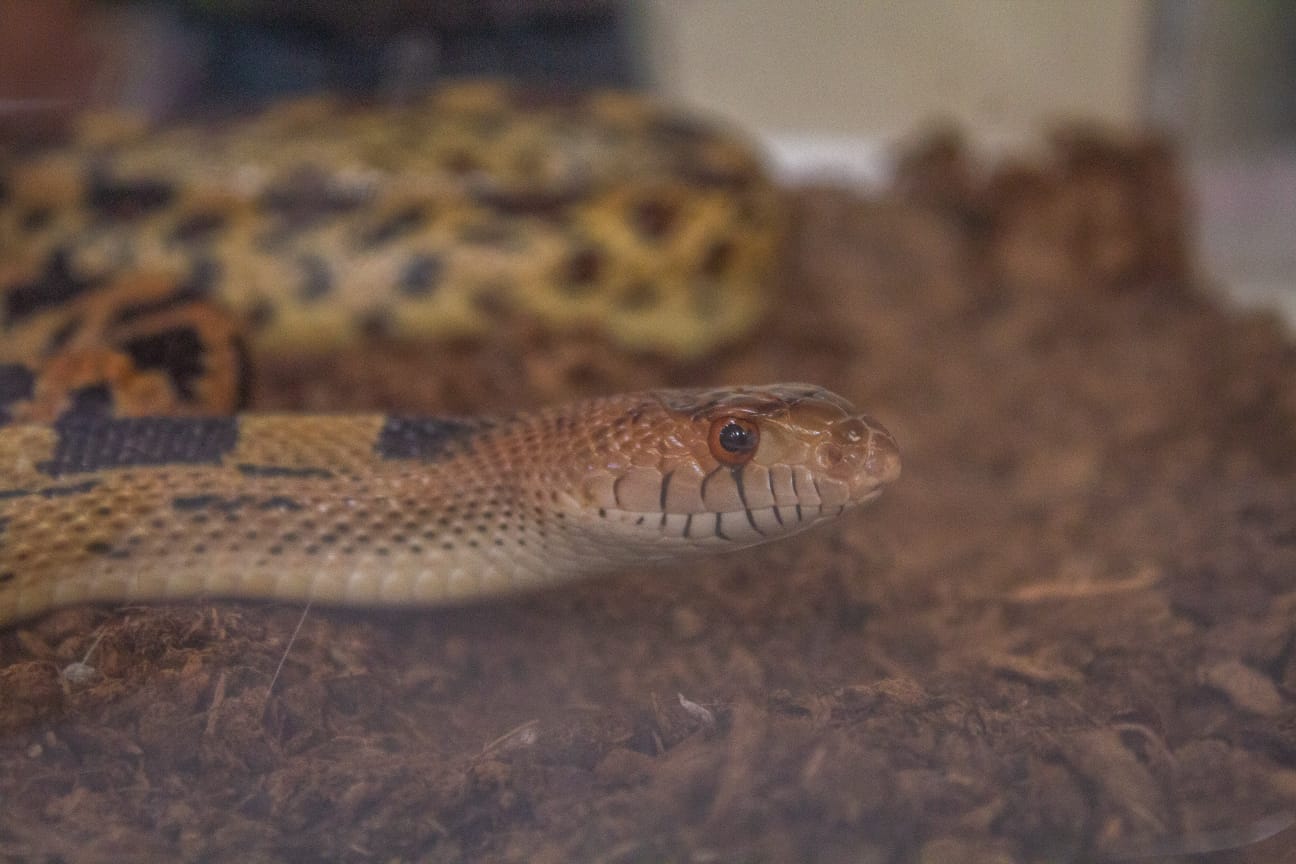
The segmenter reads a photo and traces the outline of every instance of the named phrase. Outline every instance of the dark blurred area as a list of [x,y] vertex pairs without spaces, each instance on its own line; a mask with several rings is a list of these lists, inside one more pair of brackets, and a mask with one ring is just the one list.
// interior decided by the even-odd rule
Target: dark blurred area
[[255,107],[285,95],[322,90],[348,92],[398,100],[441,79],[469,75],[500,76],[543,84],[636,86],[643,76],[630,39],[631,22],[623,3],[608,0],[378,0],[357,3],[352,0],[174,0],[165,3],[122,0],[7,0],[0,5],[0,114],[6,127],[40,126],[83,107],[122,108],[161,118],[210,114]]

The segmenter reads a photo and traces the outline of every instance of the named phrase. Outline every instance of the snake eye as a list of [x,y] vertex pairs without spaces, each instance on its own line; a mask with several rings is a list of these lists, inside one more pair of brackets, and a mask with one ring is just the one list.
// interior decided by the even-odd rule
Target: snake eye
[[723,464],[734,465],[746,464],[752,458],[759,442],[759,430],[755,423],[747,419],[732,417],[721,417],[712,422],[708,437],[708,443],[711,454],[715,459]]

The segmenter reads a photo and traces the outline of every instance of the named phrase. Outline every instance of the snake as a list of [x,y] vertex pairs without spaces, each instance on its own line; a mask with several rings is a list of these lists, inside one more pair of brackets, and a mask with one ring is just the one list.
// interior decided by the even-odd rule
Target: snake
[[559,337],[595,330],[611,349],[693,363],[750,332],[766,310],[782,225],[777,200],[752,151],[733,135],[625,93],[537,93],[494,81],[446,86],[406,105],[354,106],[326,97],[292,101],[240,120],[150,128],[87,118],[69,142],[0,158],[0,628],[74,604],[215,598],[262,598],[364,606],[438,606],[503,596],[652,562],[668,564],[790,536],[874,499],[901,471],[896,441],[878,422],[826,388],[805,384],[650,390],[485,417],[247,413],[244,408],[249,351],[315,350],[376,339],[434,342],[488,334],[509,316],[533,320]]
[[216,597],[269,598],[367,606],[433,606],[504,595],[650,562],[684,562],[700,554],[742,548],[796,533],[876,498],[900,473],[899,449],[883,427],[839,396],[810,384],[659,391],[594,398],[498,418],[426,418],[379,415],[243,414],[225,418],[122,418],[70,413],[53,424],[13,424],[0,430],[0,625],[75,603]]

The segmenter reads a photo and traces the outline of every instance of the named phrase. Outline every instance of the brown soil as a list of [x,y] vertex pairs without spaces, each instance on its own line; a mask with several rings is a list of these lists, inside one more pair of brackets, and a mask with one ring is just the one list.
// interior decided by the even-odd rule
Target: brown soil
[[310,609],[276,681],[300,608],[228,603],[67,611],[0,634],[0,860],[786,862],[1191,860],[1230,862],[1291,860],[1296,816],[1296,346],[1271,319],[1224,312],[1192,266],[1184,194],[1165,149],[1075,132],[1059,137],[1047,162],[987,168],[970,163],[955,138],[936,135],[911,150],[895,192],[875,201],[827,188],[791,194],[798,227],[785,307],[761,337],[713,364],[687,370],[602,360],[591,343],[539,346],[523,357],[490,351],[388,352],[363,364],[337,362],[325,383],[304,384],[290,363],[262,376],[261,404],[487,408],[654,381],[815,380],[849,396],[888,424],[906,453],[905,478],[877,505],[815,535],[692,566],[690,572],[638,572],[515,602],[401,615]]

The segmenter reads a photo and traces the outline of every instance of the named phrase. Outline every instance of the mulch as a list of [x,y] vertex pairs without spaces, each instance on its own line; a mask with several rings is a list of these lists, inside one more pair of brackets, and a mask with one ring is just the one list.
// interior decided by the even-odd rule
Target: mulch
[[489,409],[644,384],[813,380],[844,394],[882,420],[902,444],[906,474],[876,505],[814,534],[667,572],[640,570],[511,602],[411,614],[310,609],[291,647],[299,606],[230,603],[67,610],[0,633],[0,860],[731,862],[1285,861],[1296,844],[1296,389],[1296,343],[1273,318],[1226,310],[1193,252],[1191,195],[1167,146],[1073,127],[1037,153],[985,164],[947,130],[911,143],[894,187],[872,198],[829,186],[787,192],[794,229],[782,303],[763,332],[723,356],[689,367],[613,359],[594,337],[548,343],[521,324],[491,342],[270,365],[259,378],[260,407],[389,407],[413,410]]

